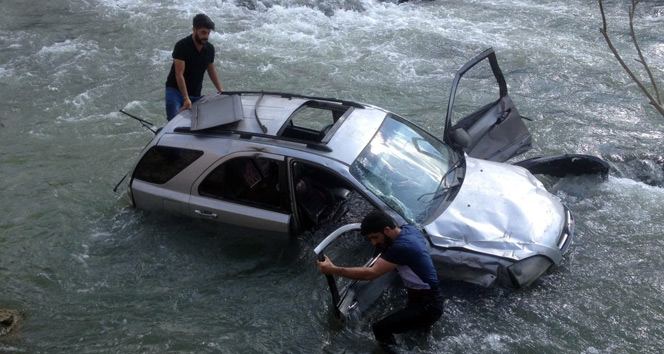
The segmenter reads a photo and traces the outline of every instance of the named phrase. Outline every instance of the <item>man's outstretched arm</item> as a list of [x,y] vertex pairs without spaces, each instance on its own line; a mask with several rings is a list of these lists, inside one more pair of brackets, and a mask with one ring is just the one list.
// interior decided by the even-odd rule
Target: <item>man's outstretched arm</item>
[[370,267],[339,267],[333,264],[329,258],[326,255],[324,261],[318,261],[318,265],[321,271],[321,273],[326,274],[340,276],[355,280],[373,280],[395,269],[397,265],[380,258]]

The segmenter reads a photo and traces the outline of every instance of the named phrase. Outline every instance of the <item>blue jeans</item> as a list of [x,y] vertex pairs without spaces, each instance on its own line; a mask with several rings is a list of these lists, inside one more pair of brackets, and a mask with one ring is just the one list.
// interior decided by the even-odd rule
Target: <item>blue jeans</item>
[[[175,117],[183,106],[183,98],[179,90],[171,87],[166,87],[165,94],[165,100],[166,116],[168,121]],[[190,99],[193,103],[200,99],[203,96],[190,96]]]

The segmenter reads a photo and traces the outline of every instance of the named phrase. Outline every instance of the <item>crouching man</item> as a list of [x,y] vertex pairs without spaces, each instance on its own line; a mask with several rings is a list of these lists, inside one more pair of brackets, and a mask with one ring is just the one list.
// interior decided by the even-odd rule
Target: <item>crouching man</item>
[[395,221],[388,215],[381,211],[374,211],[365,216],[361,224],[361,234],[367,236],[374,246],[382,248],[383,252],[379,259],[370,267],[339,267],[334,265],[328,257],[318,263],[321,273],[344,277],[356,280],[372,280],[391,271],[396,268],[404,283],[408,296],[408,303],[406,307],[372,324],[374,334],[381,348],[388,350],[395,344],[394,333],[401,333],[413,330],[421,330],[430,328],[441,316],[443,312],[443,298],[436,272],[426,246],[426,242],[423,235],[416,227],[409,225],[397,226]]

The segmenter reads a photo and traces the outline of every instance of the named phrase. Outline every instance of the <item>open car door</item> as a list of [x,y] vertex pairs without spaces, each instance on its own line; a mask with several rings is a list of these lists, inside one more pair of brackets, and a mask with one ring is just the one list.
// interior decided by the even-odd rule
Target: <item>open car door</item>
[[[523,121],[524,117],[519,114],[508,93],[506,83],[497,61],[494,51],[490,48],[465,64],[457,73],[454,79],[449,99],[443,141],[456,149],[461,149],[471,157],[502,162],[531,149],[531,136]],[[610,166],[600,158],[591,155],[577,154],[566,154],[552,157],[537,157],[514,163],[529,170],[532,174],[544,174],[556,177],[563,177],[569,175],[596,174],[605,178],[608,174]]]
[[[336,317],[342,321],[359,318],[360,314],[367,310],[382,293],[391,282],[395,274],[395,270],[379,277],[372,281],[358,281],[339,277],[335,279],[331,274],[326,276],[332,300],[333,310]],[[335,263],[348,262],[350,257],[357,259],[358,256],[370,259],[363,266],[371,267],[381,254],[376,252],[370,242],[366,239],[360,241],[352,237],[352,233],[359,235],[360,223],[356,223],[343,226],[329,234],[314,250],[318,260],[324,260],[324,251],[327,251]]]
[[444,142],[458,149],[463,149],[469,156],[489,160],[502,162],[527,151],[531,148],[531,136],[521,117],[508,94],[505,79],[499,67],[494,50],[489,48],[463,66],[457,73],[454,79],[449,98],[445,125]]

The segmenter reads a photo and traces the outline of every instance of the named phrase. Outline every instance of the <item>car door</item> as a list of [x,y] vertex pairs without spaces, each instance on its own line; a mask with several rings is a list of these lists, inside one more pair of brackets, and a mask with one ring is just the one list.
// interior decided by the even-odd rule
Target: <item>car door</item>
[[207,219],[265,230],[286,233],[291,233],[291,213],[284,157],[275,155],[251,152],[235,154],[216,162],[201,175],[192,186],[189,204],[189,210],[191,217]]
[[463,66],[457,73],[454,79],[450,94],[445,122],[444,141],[448,144],[466,152],[469,156],[488,160],[504,162],[512,157],[528,151],[531,147],[531,136],[513,102],[508,93],[506,82],[497,61],[494,51],[490,48],[486,50]]
[[[394,278],[396,271],[392,271],[371,281],[364,281],[352,280],[340,277],[335,278],[330,275],[325,275],[331,296],[332,309],[336,317],[343,321],[358,319],[381,295]],[[359,235],[360,223],[355,223],[342,226],[330,233],[314,250],[317,259],[322,260],[326,254],[336,265],[347,266],[356,266],[364,259],[368,259],[363,266],[371,267],[381,255],[371,244],[368,238]]]

